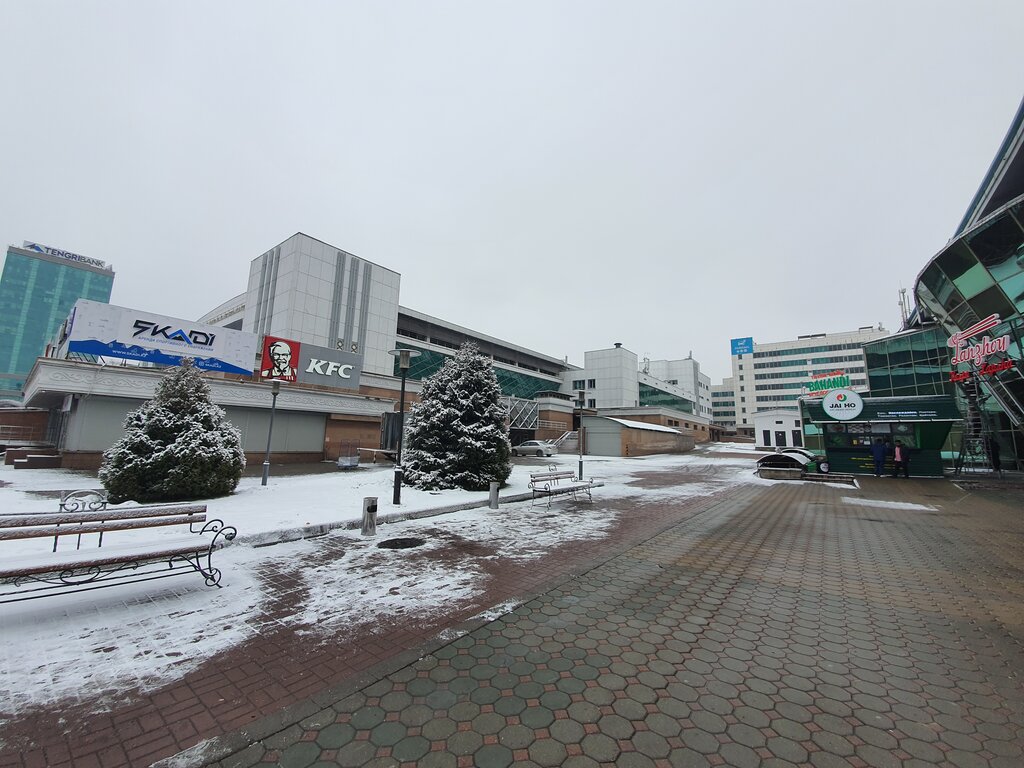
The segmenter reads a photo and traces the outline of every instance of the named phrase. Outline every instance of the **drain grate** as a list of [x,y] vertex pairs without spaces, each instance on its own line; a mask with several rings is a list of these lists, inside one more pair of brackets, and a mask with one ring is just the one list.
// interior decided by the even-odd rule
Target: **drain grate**
[[421,538],[396,538],[382,541],[377,544],[377,548],[392,549],[404,549],[417,547],[426,543],[426,540]]

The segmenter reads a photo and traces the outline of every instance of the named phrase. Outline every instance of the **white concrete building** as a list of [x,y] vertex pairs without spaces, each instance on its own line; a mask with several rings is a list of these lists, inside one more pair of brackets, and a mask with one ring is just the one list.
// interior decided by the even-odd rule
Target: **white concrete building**
[[713,423],[723,428],[728,432],[736,432],[736,402],[735,381],[733,377],[726,377],[722,383],[711,387],[712,413]]
[[761,410],[785,408],[797,410],[797,400],[811,391],[815,376],[838,371],[849,378],[849,388],[858,391],[867,391],[868,387],[863,343],[891,335],[883,327],[865,326],[854,331],[805,335],[793,340],[768,343],[754,343],[751,338],[733,340],[732,367],[736,398],[736,428],[741,434],[754,435],[754,414]]
[[680,360],[644,360],[642,371],[663,382],[680,387],[686,397],[698,405],[698,415],[713,419],[713,406],[711,398],[711,378],[700,372],[700,364],[691,357]]
[[259,336],[270,335],[296,339],[306,343],[363,355],[363,370],[369,373],[390,375],[393,371],[393,358],[387,351],[395,348],[399,305],[400,274],[365,260],[302,233],[298,233],[251,261],[242,330]]
[[777,448],[800,447],[804,445],[800,412],[792,409],[769,409],[756,412],[753,417],[754,427],[755,447],[768,450]]

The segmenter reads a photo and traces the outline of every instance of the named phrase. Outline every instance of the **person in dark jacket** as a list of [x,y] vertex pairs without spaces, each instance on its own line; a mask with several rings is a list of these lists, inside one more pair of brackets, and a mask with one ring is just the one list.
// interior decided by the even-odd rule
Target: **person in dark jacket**
[[886,457],[888,453],[887,447],[881,438],[876,438],[875,442],[870,447],[870,449],[874,464],[874,472],[876,477],[881,477],[883,473]]
[[1001,467],[1000,446],[994,436],[989,437],[989,451],[993,470],[1001,476]]

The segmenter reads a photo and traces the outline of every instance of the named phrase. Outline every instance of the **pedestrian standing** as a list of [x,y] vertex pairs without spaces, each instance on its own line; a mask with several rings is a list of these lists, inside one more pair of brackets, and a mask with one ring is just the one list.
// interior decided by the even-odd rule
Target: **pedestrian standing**
[[992,466],[994,471],[1001,476],[1001,466],[1000,447],[994,436],[989,436],[989,450]]
[[884,466],[888,450],[882,438],[876,438],[875,442],[871,445],[870,449],[874,465],[874,472],[876,477],[881,477],[884,471]]
[[900,440],[896,440],[895,444],[893,457],[894,463],[893,477],[898,477],[901,468],[905,478],[909,478],[909,452],[906,446]]

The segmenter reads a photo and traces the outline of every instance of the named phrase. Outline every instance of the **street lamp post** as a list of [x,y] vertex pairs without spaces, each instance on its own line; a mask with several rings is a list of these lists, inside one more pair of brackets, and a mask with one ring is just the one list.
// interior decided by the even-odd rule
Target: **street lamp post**
[[584,478],[583,445],[583,422],[585,399],[585,390],[578,390],[580,409],[579,427],[577,433],[578,452],[579,456],[578,480],[583,482]]
[[262,480],[261,485],[266,486],[268,482],[270,463],[271,442],[276,406],[276,400],[280,391],[280,381],[274,380],[271,385],[272,401],[266,451],[263,466]]
[[395,464],[393,499],[393,505],[401,505],[401,490],[403,477],[402,456],[402,450],[404,434],[404,420],[406,379],[412,358],[421,355],[419,351],[407,349],[388,350],[390,354],[398,358],[401,380],[399,412],[399,430]]

